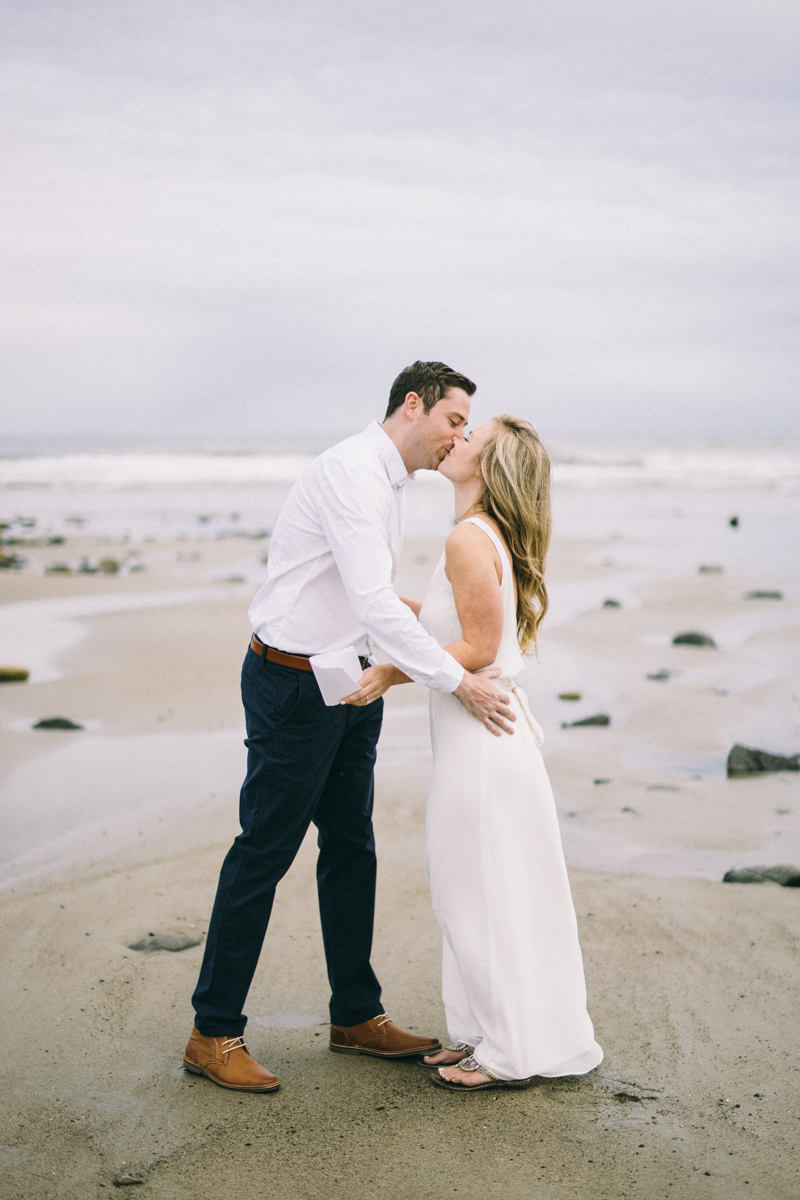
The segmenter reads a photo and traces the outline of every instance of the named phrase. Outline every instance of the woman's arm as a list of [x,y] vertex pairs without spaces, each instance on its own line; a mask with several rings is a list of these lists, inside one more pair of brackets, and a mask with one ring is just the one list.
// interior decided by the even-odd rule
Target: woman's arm
[[409,608],[419,620],[420,611],[423,603],[403,595],[399,595],[399,599]]
[[[448,538],[446,546],[446,572],[452,587],[464,638],[445,648],[466,670],[474,672],[490,665],[495,661],[503,630],[503,606],[500,582],[502,567],[498,553],[486,534],[472,525],[464,524],[457,527]],[[348,704],[363,704],[375,700],[392,686],[411,681],[409,677],[390,663],[367,668],[359,683],[360,690],[342,702]],[[401,596],[401,600],[418,615],[420,603]]]
[[465,523],[457,527],[448,538],[446,546],[446,572],[451,584],[463,634],[463,639],[445,648],[468,671],[479,671],[495,662],[503,631],[503,604],[500,583],[502,566],[497,550],[486,534],[472,524]]

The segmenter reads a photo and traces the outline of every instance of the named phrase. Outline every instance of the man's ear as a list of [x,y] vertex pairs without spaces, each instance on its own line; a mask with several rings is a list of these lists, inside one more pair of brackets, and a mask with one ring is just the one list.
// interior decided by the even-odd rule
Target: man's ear
[[413,419],[425,409],[421,398],[417,393],[412,391],[406,394],[404,401],[404,410],[407,416]]

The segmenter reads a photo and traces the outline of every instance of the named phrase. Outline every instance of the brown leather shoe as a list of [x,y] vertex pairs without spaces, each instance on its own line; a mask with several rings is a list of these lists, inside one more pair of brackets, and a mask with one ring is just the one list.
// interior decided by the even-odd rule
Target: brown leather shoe
[[438,1039],[416,1035],[401,1029],[395,1025],[386,1014],[381,1014],[367,1021],[351,1027],[330,1026],[330,1051],[344,1054],[365,1054],[385,1058],[400,1058],[434,1053],[442,1047]]
[[194,1026],[184,1054],[183,1063],[184,1069],[194,1074],[203,1075],[225,1088],[254,1092],[270,1092],[280,1088],[280,1080],[255,1061],[247,1052],[245,1044],[241,1037],[204,1037]]

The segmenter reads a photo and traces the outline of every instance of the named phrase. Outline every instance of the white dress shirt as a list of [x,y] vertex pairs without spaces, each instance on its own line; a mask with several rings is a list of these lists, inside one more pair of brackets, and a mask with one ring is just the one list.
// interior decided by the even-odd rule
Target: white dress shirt
[[370,654],[370,638],[382,649],[390,661],[417,682],[442,692],[453,692],[463,679],[463,669],[422,627],[394,590],[403,539],[404,485],[411,479],[397,447],[375,421],[367,429],[326,451],[306,467],[293,486],[278,519],[270,544],[266,581],[248,610],[252,628],[264,644],[288,653],[314,655],[353,646],[361,657]]

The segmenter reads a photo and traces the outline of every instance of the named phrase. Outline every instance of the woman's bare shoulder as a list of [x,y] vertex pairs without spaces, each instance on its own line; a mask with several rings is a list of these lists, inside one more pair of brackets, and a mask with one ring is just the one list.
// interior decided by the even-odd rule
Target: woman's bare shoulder
[[[484,530],[467,521],[462,521],[448,536],[445,547],[447,568],[455,567],[465,569],[470,568],[483,570],[490,564],[494,564],[499,577],[502,570],[501,560],[496,547]],[[494,522],[490,525],[494,529]]]
[[[487,537],[486,530],[481,528],[470,521],[463,521],[450,533],[445,546],[455,545],[476,546],[482,543],[490,546],[497,552],[491,539]],[[507,548],[505,537],[495,521],[486,514],[481,513],[478,519],[495,533],[503,546]]]
[[486,546],[491,547],[492,543],[480,529],[468,521],[463,521],[452,530],[447,539],[445,545],[448,552],[472,549],[476,547]]

